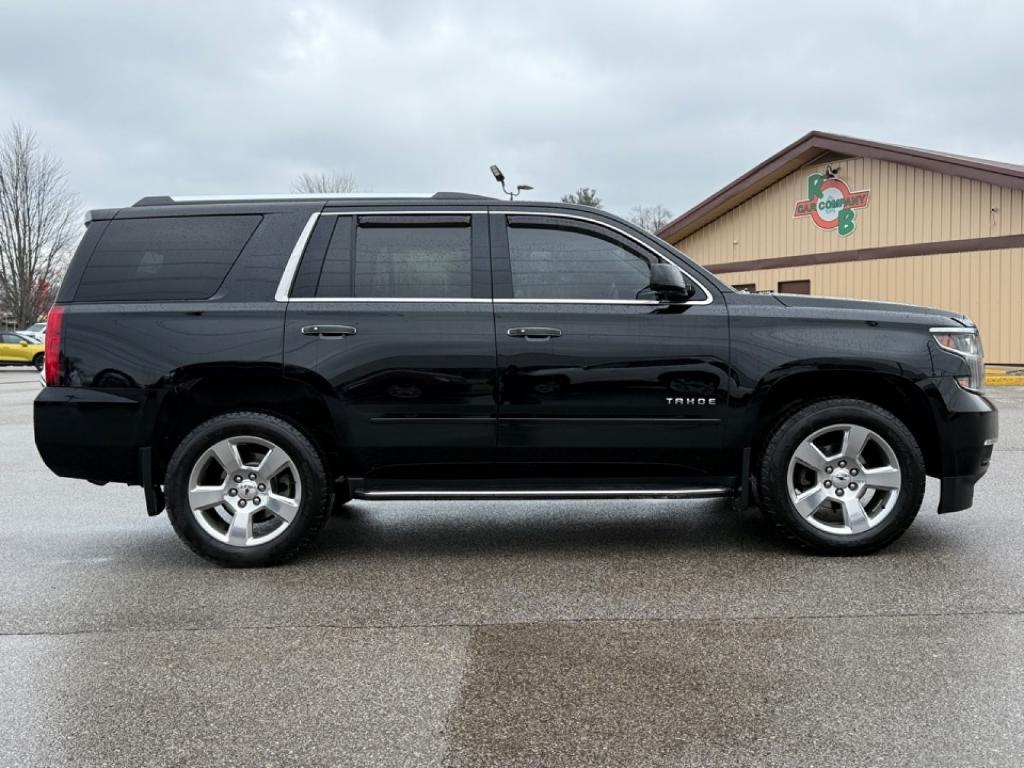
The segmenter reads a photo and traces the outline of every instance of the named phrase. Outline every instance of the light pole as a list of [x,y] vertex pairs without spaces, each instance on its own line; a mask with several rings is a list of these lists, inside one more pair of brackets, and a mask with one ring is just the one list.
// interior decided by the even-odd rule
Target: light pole
[[500,184],[503,192],[509,196],[510,201],[520,194],[524,191],[533,190],[532,186],[524,184],[517,185],[516,190],[512,191],[508,190],[505,185],[505,176],[497,165],[491,165],[490,169],[493,176]]

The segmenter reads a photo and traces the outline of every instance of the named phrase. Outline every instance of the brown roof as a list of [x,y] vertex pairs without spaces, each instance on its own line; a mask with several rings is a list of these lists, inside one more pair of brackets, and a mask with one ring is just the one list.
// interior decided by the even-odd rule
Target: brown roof
[[973,179],[1009,188],[1024,189],[1024,166],[872,141],[817,131],[811,131],[661,228],[657,234],[664,239],[677,242],[753,196],[793,171],[827,155],[836,154],[871,158],[900,163],[941,173]]

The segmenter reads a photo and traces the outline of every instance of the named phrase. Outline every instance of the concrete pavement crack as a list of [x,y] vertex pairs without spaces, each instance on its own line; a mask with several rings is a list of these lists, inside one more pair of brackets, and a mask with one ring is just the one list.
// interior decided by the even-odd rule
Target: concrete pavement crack
[[339,630],[354,631],[431,629],[470,629],[507,626],[533,626],[607,624],[700,624],[726,624],[730,623],[824,621],[855,619],[971,618],[990,616],[1016,617],[1024,615],[1024,609],[991,609],[972,611],[891,613],[881,612],[782,615],[778,616],[758,615],[727,617],[629,617],[554,619],[533,621],[481,622],[474,623],[452,622],[393,624],[374,623],[354,624],[343,624],[324,622],[304,624],[233,624],[214,626],[172,627],[129,627],[114,629],[87,629],[58,632],[29,631],[19,632],[0,631],[0,637],[65,637],[93,635],[193,633],[235,631]]

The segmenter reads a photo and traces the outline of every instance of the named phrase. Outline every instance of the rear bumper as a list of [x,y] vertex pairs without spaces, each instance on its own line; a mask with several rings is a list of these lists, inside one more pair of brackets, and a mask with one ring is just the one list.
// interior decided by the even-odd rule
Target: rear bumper
[[140,469],[140,451],[147,443],[143,435],[146,405],[141,392],[135,396],[81,388],[45,387],[34,401],[34,432],[37,449],[45,464],[58,476],[86,479],[95,482],[118,482],[139,485],[142,481]]
[[950,377],[930,380],[926,389],[933,412],[938,440],[940,466],[936,468],[942,484],[938,513],[946,513],[967,509],[973,504],[974,485],[988,472],[993,449],[998,437],[998,412],[995,406],[984,396],[963,389]]

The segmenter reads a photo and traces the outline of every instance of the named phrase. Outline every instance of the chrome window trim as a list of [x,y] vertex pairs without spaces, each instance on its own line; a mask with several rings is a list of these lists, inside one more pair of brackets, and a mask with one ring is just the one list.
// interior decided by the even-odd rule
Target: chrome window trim
[[[587,222],[613,231],[633,242],[637,245],[653,254],[657,258],[675,267],[697,285],[705,293],[705,298],[698,301],[690,301],[674,303],[666,302],[652,302],[656,304],[670,304],[682,306],[692,305],[696,306],[712,304],[713,300],[712,294],[704,284],[686,270],[648,244],[626,231],[612,224],[590,217],[577,214],[559,213],[539,211],[491,210],[491,215],[517,215],[562,218]],[[634,303],[627,300],[610,301],[561,299],[551,299],[542,303]],[[536,299],[511,299],[517,303],[538,303]],[[495,299],[495,301],[510,301],[505,299]]]
[[291,297],[286,301],[301,303],[449,303],[544,304],[603,305],[668,306],[670,302],[662,302],[655,300],[582,300],[560,299],[498,299],[476,298],[436,298],[432,297],[416,298],[339,298],[317,297]]
[[591,300],[579,299],[529,299],[501,298],[492,300],[497,304],[571,304],[586,305],[590,304],[599,305],[629,305],[650,306],[671,305],[671,302],[664,302],[656,300],[601,300],[595,299]]
[[275,302],[289,302],[289,292],[302,255],[318,218],[319,213],[313,213],[306,222],[289,256],[275,293]]
[[287,299],[291,302],[302,303],[435,303],[492,303],[492,299],[480,298],[436,298],[432,297],[416,298],[346,298],[296,297]]
[[[479,303],[483,302],[525,304],[627,305],[642,306],[658,306],[662,305],[681,306],[701,306],[713,303],[713,294],[704,284],[684,268],[625,230],[598,219],[578,214],[515,210],[461,210],[322,211],[312,214],[303,229],[290,254],[275,294],[275,302],[364,303]],[[676,267],[704,292],[705,298],[698,301],[674,302],[662,302],[654,300],[521,299],[515,298],[486,299],[470,298],[371,298],[300,297],[291,298],[288,294],[302,255],[317,220],[321,216],[362,216],[379,215],[383,216],[410,215],[434,216],[441,215],[475,215],[473,214],[542,216],[582,221],[614,231],[652,254],[657,258]]]

